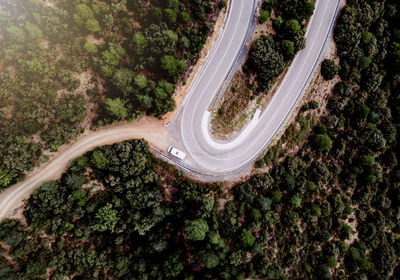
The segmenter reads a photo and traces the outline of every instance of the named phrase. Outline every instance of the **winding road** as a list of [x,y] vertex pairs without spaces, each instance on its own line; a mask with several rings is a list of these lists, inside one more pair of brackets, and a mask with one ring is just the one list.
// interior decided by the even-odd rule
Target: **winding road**
[[190,155],[183,164],[200,172],[222,178],[226,175],[247,168],[254,160],[269,144],[288,118],[302,97],[304,93],[324,51],[325,45],[333,28],[341,0],[317,0],[315,12],[310,20],[306,36],[306,48],[298,53],[288,70],[281,84],[266,110],[261,114],[258,110],[253,119],[241,133],[234,139],[228,142],[215,141],[210,134],[210,114],[208,110],[223,81],[228,74],[232,63],[232,58],[236,57],[245,37],[246,29],[251,23],[252,6],[250,0],[233,0],[234,8],[228,19],[226,29],[222,36],[221,43],[208,61],[203,72],[189,91],[186,99],[183,104],[181,112],[176,119],[169,125],[173,129],[168,128],[172,134],[178,128],[183,145],[182,149]]
[[[285,77],[267,109],[261,115],[258,111],[254,118],[236,138],[228,142],[215,141],[209,133],[210,114],[209,109],[211,103],[230,74],[235,68],[254,25],[256,7],[258,0],[231,0],[224,26],[201,68],[193,81],[183,102],[175,118],[165,127],[151,119],[146,118],[134,124],[124,124],[100,130],[81,137],[73,143],[64,147],[48,162],[33,172],[23,181],[0,193],[0,220],[6,217],[12,217],[23,202],[43,181],[57,179],[67,167],[69,161],[99,146],[136,138],[145,138],[161,156],[184,170],[212,180],[220,180],[235,173],[240,174],[249,169],[255,158],[264,150],[284,124],[302,97],[319,62],[333,27],[342,0],[317,0],[315,12],[309,23],[306,37],[307,41],[306,48],[295,57]],[[188,155],[184,161],[172,159],[165,150],[169,144],[185,151]]]

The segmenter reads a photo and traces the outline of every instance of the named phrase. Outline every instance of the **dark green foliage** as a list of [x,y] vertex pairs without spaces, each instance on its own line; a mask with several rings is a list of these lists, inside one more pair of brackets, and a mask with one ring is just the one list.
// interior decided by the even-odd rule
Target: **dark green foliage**
[[276,46],[274,40],[265,36],[261,36],[252,47],[250,53],[250,61],[255,70],[258,74],[258,78],[260,85],[264,90],[268,88],[270,83],[281,74],[284,68],[284,62],[282,54],[278,51]]
[[0,110],[0,163],[0,190],[15,182],[36,165],[47,160],[41,154],[43,149],[54,151],[83,131],[83,125],[87,129],[91,121],[83,122],[87,116],[87,109],[93,108],[95,117],[92,124],[97,127],[121,120],[132,120],[145,113],[159,117],[165,113],[176,109],[172,94],[182,72],[195,62],[212,29],[221,1],[194,1],[172,0],[167,3],[158,0],[144,1],[111,0],[103,1],[60,0],[50,6],[42,1],[29,1],[17,0],[12,3],[8,1],[0,3],[1,16],[0,21]]
[[331,146],[332,141],[331,140],[328,135],[324,134],[317,134],[310,137],[310,143],[313,148],[318,151],[322,152],[328,150]]
[[[360,70],[359,57],[354,55],[377,38],[379,51],[383,56],[397,36],[392,29],[397,29],[399,6],[394,0],[382,1],[350,0],[347,7],[342,13],[335,34],[339,34],[344,22],[350,25],[366,39],[357,46],[337,41],[341,50],[341,78],[332,93],[338,105],[317,123],[311,123],[303,129],[287,130],[288,139],[295,139],[301,133],[306,138],[311,132],[310,145],[300,145],[289,154],[281,148],[291,143],[283,139],[270,149],[264,159],[271,167],[267,173],[255,175],[231,188],[220,184],[200,185],[178,176],[173,169],[153,158],[148,152],[148,145],[142,141],[132,141],[97,149],[107,160],[107,164],[100,163],[101,170],[92,163],[95,152],[91,152],[73,162],[68,172],[57,182],[46,183],[34,193],[27,203],[25,214],[28,227],[17,221],[4,220],[0,225],[0,279],[78,278],[83,279],[395,279],[399,273],[399,238],[398,209],[400,204],[397,132],[400,108],[398,78],[391,59],[380,59],[377,53],[371,66],[379,75],[379,83],[369,83],[364,80],[376,77],[369,69]],[[202,16],[209,7],[206,3],[194,1],[199,9],[196,16]],[[302,1],[286,0],[285,8],[289,13]],[[301,111],[297,119],[300,127],[311,111]],[[170,85],[154,84],[170,95]],[[162,2],[162,7],[174,9],[174,1]],[[134,1],[133,8],[144,7],[144,2]],[[7,179],[9,173],[3,166],[1,174]],[[362,33],[366,31],[371,32],[374,37]]]
[[198,220],[190,221],[189,220],[185,221],[185,231],[189,240],[198,241],[200,241],[204,239],[209,229],[208,225],[206,221],[202,219]]
[[303,0],[299,1],[295,0],[273,1],[268,0],[263,2],[262,8],[259,19],[261,24],[265,22],[270,16],[269,12],[273,7],[278,15],[273,21],[273,26],[277,34],[273,37],[269,37],[262,35],[252,46],[249,55],[248,64],[244,67],[257,76],[257,92],[268,92],[271,88],[275,80],[283,72],[286,65],[293,58],[297,52],[305,47],[305,34],[303,21],[308,19],[313,14],[314,4],[311,2]]
[[259,23],[262,24],[266,22],[269,18],[270,17],[270,13],[269,12],[265,10],[261,10],[260,12],[259,19]]
[[335,63],[335,62],[331,60],[326,59],[322,62],[321,67],[321,73],[325,80],[331,80],[336,76],[338,72],[338,68]]

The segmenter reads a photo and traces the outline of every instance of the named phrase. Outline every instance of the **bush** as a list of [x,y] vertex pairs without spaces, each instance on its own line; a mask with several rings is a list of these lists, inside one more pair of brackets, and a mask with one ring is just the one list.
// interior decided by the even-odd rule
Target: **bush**
[[266,22],[269,18],[270,17],[270,13],[268,11],[262,10],[260,12],[259,19],[259,23],[262,24]]
[[205,236],[209,229],[209,227],[207,223],[204,219],[201,219],[192,221],[189,220],[185,221],[185,229],[187,236],[189,240],[198,241],[204,240]]
[[317,134],[310,137],[310,143],[313,149],[317,150],[317,151],[321,152],[329,150],[332,144],[332,142],[329,136],[325,134]]
[[243,230],[240,236],[240,238],[241,244],[243,248],[247,248],[253,246],[256,239],[253,234],[249,231],[247,230]]
[[314,128],[314,132],[317,134],[325,134],[327,133],[327,129],[325,125],[319,125]]
[[337,75],[338,71],[339,70],[337,65],[334,62],[334,61],[327,59],[326,59],[322,62],[321,69],[321,73],[325,80],[331,80]]

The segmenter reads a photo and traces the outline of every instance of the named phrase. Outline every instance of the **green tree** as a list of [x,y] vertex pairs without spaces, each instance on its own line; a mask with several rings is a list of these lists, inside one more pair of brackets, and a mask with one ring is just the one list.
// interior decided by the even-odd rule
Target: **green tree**
[[88,31],[95,33],[96,33],[98,32],[102,30],[101,29],[100,25],[97,20],[93,18],[93,19],[86,20],[88,21],[86,22],[85,27],[86,27]]
[[294,196],[290,199],[290,203],[293,207],[297,208],[300,207],[302,201],[300,197],[296,196]]
[[85,50],[90,54],[96,54],[98,51],[97,45],[90,42],[86,42],[84,46]]
[[289,40],[283,40],[281,43],[281,47],[283,56],[285,59],[286,60],[290,60],[294,57],[295,51],[295,46],[293,42]]
[[262,24],[263,24],[269,19],[270,15],[269,11],[263,10],[261,10],[259,16],[259,23]]
[[176,76],[178,74],[183,71],[187,69],[187,65],[185,61],[175,59],[173,56],[167,55],[161,58],[161,68],[166,71],[167,74],[172,77]]
[[107,98],[104,102],[105,109],[113,116],[120,120],[125,120],[128,114],[128,110],[126,109],[124,101],[123,102],[120,98],[110,99],[112,98]]
[[284,21],[283,26],[284,31],[289,34],[293,35],[299,33],[301,29],[301,25],[297,19],[291,19]]
[[310,137],[310,143],[313,148],[318,151],[321,152],[329,150],[332,144],[332,142],[329,136],[325,134],[317,134]]
[[141,89],[143,89],[147,87],[148,83],[148,81],[146,77],[142,75],[138,75],[134,78],[135,84],[135,85],[139,87]]
[[189,240],[198,241],[204,240],[205,236],[209,229],[209,227],[207,223],[204,219],[200,219],[196,220],[186,220],[185,223],[185,231]]
[[91,162],[96,168],[101,169],[105,169],[107,166],[109,162],[109,161],[105,155],[99,150],[97,150],[93,152],[91,158]]
[[279,52],[274,40],[266,36],[262,35],[255,43],[252,47],[250,51],[250,62],[254,68],[255,72],[258,73],[258,79],[262,90],[266,90],[269,88],[270,82],[276,78],[283,72],[284,66],[284,60],[282,54]]
[[215,254],[208,252],[210,253],[205,253],[201,255],[200,260],[202,264],[204,264],[205,267],[209,269],[213,268],[217,266],[218,266],[219,262],[219,258]]
[[90,7],[85,4],[78,4],[75,8],[75,13],[73,14],[73,18],[76,23],[86,28],[88,31],[93,32],[98,32],[101,30],[100,26],[98,22],[94,16],[94,14]]
[[175,11],[171,9],[164,9],[164,17],[166,21],[169,25],[174,25],[172,24],[176,23],[177,17],[177,15]]
[[146,38],[140,33],[138,32],[134,34],[133,39],[133,46],[136,53],[140,55],[143,54],[143,53],[146,48],[148,44]]
[[125,68],[119,68],[119,69],[115,71],[112,77],[112,82],[116,88],[117,87],[122,93],[127,94],[133,91],[131,84],[134,78],[134,73],[132,70]]
[[97,213],[96,214],[96,224],[93,225],[93,229],[99,231],[103,232],[104,231],[109,231],[114,232],[115,227],[119,219],[117,210],[112,209],[112,204],[108,203],[106,205],[99,209]]
[[322,62],[321,67],[321,73],[325,80],[331,80],[337,75],[338,71],[338,67],[333,60],[326,59]]
[[256,239],[252,233],[248,230],[243,230],[240,235],[239,237],[242,248],[248,248],[254,245]]

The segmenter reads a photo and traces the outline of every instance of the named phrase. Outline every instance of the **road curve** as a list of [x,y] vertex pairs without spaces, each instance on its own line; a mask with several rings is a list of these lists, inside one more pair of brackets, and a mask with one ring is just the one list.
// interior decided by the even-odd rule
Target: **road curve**
[[238,8],[232,10],[231,18],[227,22],[227,31],[222,36],[221,44],[209,59],[204,71],[190,90],[183,104],[181,112],[171,125],[179,127],[180,138],[183,144],[182,148],[190,155],[182,164],[204,173],[218,177],[234,172],[248,166],[269,144],[291,114],[302,97],[317,66],[333,28],[341,0],[317,0],[314,14],[310,20],[306,35],[306,48],[297,54],[287,72],[282,82],[266,110],[260,116],[259,112],[245,129],[234,139],[230,141],[215,141],[210,134],[210,114],[208,110],[213,99],[217,93],[229,71],[238,53],[243,40],[246,27],[250,24],[252,9],[250,0],[232,0],[232,4]]
[[186,97],[176,117],[167,128],[168,133],[161,124],[149,118],[145,118],[133,124],[123,124],[113,127],[102,129],[80,138],[73,143],[65,146],[48,162],[27,176],[26,180],[11,187],[0,193],[0,220],[6,217],[12,217],[15,209],[22,206],[23,199],[27,198],[44,181],[57,179],[65,170],[69,161],[98,146],[119,142],[135,138],[143,138],[150,142],[155,149],[162,152],[160,156],[171,161],[171,157],[166,156],[167,145],[173,145],[186,151],[189,157],[182,162],[175,160],[175,164],[186,170],[203,175],[207,174],[214,178],[224,178],[220,177],[237,171],[250,164],[272,139],[287,119],[302,96],[318,63],[334,23],[340,0],[317,0],[316,11],[309,24],[307,35],[307,47],[296,56],[289,69],[279,89],[273,98],[270,105],[260,117],[256,117],[239,137],[229,142],[222,142],[214,141],[208,131],[209,117],[208,108],[236,61],[247,38],[254,17],[255,5],[258,0],[230,0],[230,6],[223,30],[220,33],[216,42],[207,57],[205,65],[201,68]]

